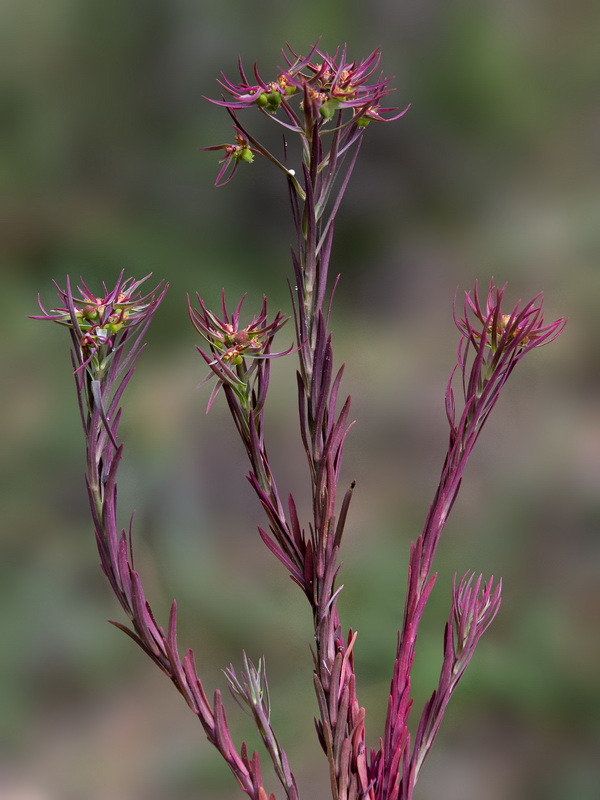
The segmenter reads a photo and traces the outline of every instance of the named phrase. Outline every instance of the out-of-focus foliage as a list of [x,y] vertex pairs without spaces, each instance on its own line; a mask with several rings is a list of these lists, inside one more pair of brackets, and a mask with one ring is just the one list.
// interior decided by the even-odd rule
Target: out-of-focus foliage
[[[587,800],[597,797],[600,705],[600,502],[600,351],[596,329],[600,303],[600,230],[598,5],[590,0],[472,1],[263,4],[177,0],[10,0],[0,6],[0,218],[4,282],[0,297],[2,392],[0,616],[0,793],[6,800],[235,798],[240,794],[169,685],[105,619],[118,612],[99,571],[83,492],[82,443],[64,332],[28,320],[38,291],[52,303],[51,278],[83,275],[90,286],[126,271],[139,277],[150,271],[171,283],[125,402],[126,460],[120,498],[124,517],[135,506],[138,564],[159,608],[178,596],[182,644],[195,646],[208,686],[224,688],[221,666],[240,663],[243,647],[253,660],[266,655],[275,721],[306,797],[319,796],[327,780],[312,729],[309,630],[301,597],[257,538],[261,516],[245,484],[242,452],[219,405],[203,415],[210,388],[197,386],[205,374],[185,312],[185,293],[198,291],[213,305],[221,288],[287,308],[290,226],[281,178],[264,163],[243,164],[231,185],[215,191],[216,156],[198,149],[227,139],[227,115],[201,98],[215,95],[219,71],[233,72],[238,53],[270,70],[286,40],[302,51],[320,35],[327,50],[344,41],[358,58],[381,45],[386,74],[397,74],[397,105],[413,104],[408,115],[387,127],[371,124],[338,223],[332,270],[341,272],[334,340],[358,418],[346,450],[346,477],[358,480],[347,535],[342,613],[358,634],[359,699],[368,707],[367,730],[380,735],[405,579],[407,548],[424,519],[446,441],[442,392],[456,353],[451,307],[455,287],[508,279],[510,299],[545,290],[548,318],[570,317],[564,337],[513,377],[476,453],[442,545],[440,575],[417,654],[422,677],[415,689],[420,703],[436,683],[452,574],[470,569],[503,576],[505,602],[460,688],[422,781],[420,798],[502,799]],[[303,482],[291,358],[276,363],[271,404],[272,458],[291,487]],[[239,737],[252,733],[242,718]]]

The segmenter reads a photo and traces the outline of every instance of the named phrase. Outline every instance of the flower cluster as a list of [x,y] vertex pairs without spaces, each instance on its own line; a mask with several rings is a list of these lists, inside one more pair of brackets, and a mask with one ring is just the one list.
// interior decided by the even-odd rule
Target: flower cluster
[[278,312],[272,321],[268,321],[267,298],[263,298],[262,310],[243,327],[240,323],[241,311],[245,296],[241,298],[233,312],[229,314],[223,291],[221,301],[222,318],[209,310],[200,296],[197,296],[198,308],[194,308],[188,297],[188,309],[191,321],[195,329],[209,345],[210,353],[197,346],[199,352],[207,363],[218,382],[208,404],[209,410],[219,388],[223,385],[233,390],[239,398],[245,401],[249,399],[251,390],[250,381],[256,372],[261,372],[259,364],[266,360],[289,354],[294,347],[282,352],[272,353],[271,348],[275,335],[287,321],[288,317]]
[[104,294],[100,297],[91,291],[82,279],[78,290],[80,297],[73,296],[69,276],[66,280],[66,290],[55,283],[62,306],[46,311],[38,296],[38,303],[43,314],[31,318],[47,321],[52,321],[70,328],[74,340],[78,345],[77,371],[91,364],[95,372],[103,372],[118,343],[126,332],[132,330],[148,319],[162,298],[160,291],[162,282],[150,292],[143,296],[138,288],[149,278],[150,274],[139,280],[132,278],[123,279],[124,273],[122,271],[113,290],[108,290],[106,284],[103,285]]
[[520,353],[553,341],[560,333],[565,323],[564,318],[545,326],[542,312],[543,294],[539,293],[522,308],[520,300],[510,313],[502,313],[501,304],[506,288],[506,283],[502,288],[495,287],[491,280],[484,306],[480,300],[476,283],[473,292],[465,292],[464,315],[460,318],[455,314],[455,323],[464,337],[463,344],[469,342],[478,350],[482,344],[495,354],[504,349],[510,344],[515,352]]
[[[457,426],[455,420],[454,397],[451,377],[446,396],[446,407],[453,435],[460,429],[464,432],[469,428],[475,438],[498,398],[502,388],[517,363],[531,350],[552,342],[562,331],[566,323],[564,317],[546,325],[543,314],[543,293],[538,294],[521,307],[520,300],[508,314],[501,308],[507,284],[497,288],[491,280],[485,303],[481,303],[476,282],[473,292],[465,292],[463,314],[459,317],[455,307],[454,312],[455,323],[461,334],[458,350],[458,367],[462,375],[462,383],[465,406],[461,422]],[[474,427],[469,423],[474,419],[478,419],[478,425]]]
[[337,49],[333,55],[320,51],[316,45],[311,48],[307,56],[298,55],[288,44],[289,53],[283,50],[283,56],[287,65],[274,80],[264,81],[254,65],[254,83],[249,82],[240,59],[238,63],[241,81],[233,84],[223,73],[219,83],[233,99],[211,101],[231,109],[240,109],[255,105],[262,110],[274,114],[283,105],[289,117],[289,109],[284,106],[292,96],[298,95],[302,104],[308,103],[325,119],[330,119],[336,109],[352,109],[355,120],[366,118],[383,120],[382,113],[398,110],[394,108],[379,109],[380,100],[393,90],[389,88],[390,78],[381,77],[369,83],[379,64],[381,55],[379,48],[375,50],[363,61],[348,61],[345,47]]
[[202,148],[208,151],[224,150],[223,158],[218,162],[222,165],[214,184],[218,187],[226,185],[234,176],[240,163],[253,163],[255,150],[250,145],[247,139],[241,130],[236,126],[234,126],[235,133],[235,144],[223,144]]
[[218,82],[229,96],[212,102],[228,109],[234,121],[235,144],[224,144],[203,148],[207,150],[224,150],[221,169],[214,184],[221,187],[231,180],[241,161],[252,162],[254,154],[260,154],[285,169],[273,156],[244,130],[235,115],[238,110],[255,107],[289,130],[309,139],[313,130],[332,120],[334,125],[324,129],[330,131],[349,126],[356,128],[365,127],[371,120],[390,121],[402,116],[409,108],[392,115],[398,108],[381,106],[382,99],[391,92],[390,79],[381,75],[374,77],[380,61],[381,53],[377,48],[364,61],[348,60],[345,46],[337,49],[333,55],[321,51],[315,44],[306,56],[299,55],[288,45],[289,52],[282,51],[286,66],[273,79],[265,81],[254,65],[253,80],[249,80],[241,60],[237,60],[241,80],[235,84],[223,74]]

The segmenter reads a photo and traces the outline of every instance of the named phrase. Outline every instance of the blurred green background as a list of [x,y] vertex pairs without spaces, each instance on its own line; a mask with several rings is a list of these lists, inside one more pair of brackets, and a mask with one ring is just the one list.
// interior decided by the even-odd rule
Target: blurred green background
[[[0,794],[4,800],[228,800],[242,796],[226,768],[168,682],[106,618],[122,618],[97,565],[82,479],[83,449],[64,330],[25,319],[36,310],[36,292],[52,307],[52,279],[83,275],[91,287],[114,280],[121,268],[138,277],[151,271],[171,284],[128,393],[122,430],[127,443],[120,490],[123,519],[136,507],[137,563],[162,621],[174,595],[181,609],[180,645],[193,645],[209,692],[225,684],[221,668],[240,663],[242,650],[267,660],[275,722],[305,798],[327,798],[327,772],[314,737],[307,606],[255,533],[262,516],[246,485],[244,457],[221,404],[204,414],[209,391],[185,310],[185,293],[198,291],[215,306],[222,286],[232,300],[249,291],[248,309],[266,291],[274,306],[289,310],[286,286],[291,231],[283,182],[266,164],[242,165],[232,185],[216,191],[217,157],[198,148],[230,140],[227,114],[201,98],[216,95],[219,70],[234,76],[237,54],[271,74],[286,40],[302,52],[321,34],[324,50],[345,42],[359,59],[381,45],[385,73],[395,75],[396,103],[412,110],[398,123],[370,126],[337,226],[332,270],[342,272],[334,323],[337,358],[348,363],[345,383],[358,421],[347,444],[345,482],[357,480],[344,557],[342,620],[359,631],[355,660],[371,746],[380,737],[404,592],[408,543],[420,532],[447,444],[442,395],[458,342],[450,314],[455,287],[509,281],[509,302],[545,290],[548,316],[570,318],[564,337],[517,370],[477,448],[439,552],[439,576],[419,641],[414,689],[418,709],[436,684],[452,575],[469,569],[504,577],[504,603],[455,696],[416,795],[419,800],[593,800],[600,784],[600,351],[598,344],[600,225],[598,4],[592,0],[308,2],[247,4],[237,0],[6,0],[0,6],[2,308],[2,526],[0,574]],[[306,488],[294,418],[293,359],[276,362],[269,413],[272,462],[302,504]],[[232,702],[229,719],[238,737],[256,738]]]

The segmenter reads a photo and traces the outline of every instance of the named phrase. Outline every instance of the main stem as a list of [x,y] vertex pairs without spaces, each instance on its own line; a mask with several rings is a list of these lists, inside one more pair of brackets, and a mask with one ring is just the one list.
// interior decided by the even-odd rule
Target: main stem
[[[333,800],[345,800],[350,796],[361,797],[366,787],[366,763],[362,757],[364,751],[362,721],[364,711],[357,706],[351,651],[354,639],[346,642],[339,619],[335,582],[339,568],[338,555],[339,543],[335,525],[335,505],[337,481],[341,458],[341,445],[332,449],[334,427],[344,413],[336,421],[335,400],[337,381],[332,384],[332,350],[327,315],[324,305],[330,247],[324,246],[322,225],[318,206],[320,183],[319,166],[322,160],[320,122],[313,125],[305,157],[304,171],[306,191],[298,233],[297,308],[299,358],[299,382],[301,424],[311,476],[313,511],[311,530],[312,593],[307,592],[312,606],[315,637],[315,686],[321,717],[322,742],[329,761]],[[333,226],[332,221],[325,235],[330,238]]]

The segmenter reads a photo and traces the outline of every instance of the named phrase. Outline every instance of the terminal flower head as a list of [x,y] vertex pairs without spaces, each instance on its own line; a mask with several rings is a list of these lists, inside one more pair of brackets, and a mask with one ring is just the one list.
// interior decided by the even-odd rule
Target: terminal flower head
[[[393,91],[389,86],[391,79],[380,74],[376,78],[374,75],[380,63],[381,53],[379,49],[374,50],[364,61],[348,60],[346,46],[337,49],[333,55],[320,51],[315,45],[306,57],[297,54],[289,47],[291,57],[284,52],[288,70],[284,74],[288,87],[293,86],[304,94],[303,104],[307,97],[317,108],[321,116],[328,120],[337,110],[352,109],[352,121],[358,121],[378,107],[377,117],[381,121],[386,121],[382,114],[396,109],[379,107],[382,98]],[[389,119],[394,119],[402,115],[403,111]]]
[[[253,106],[286,130],[300,136],[306,167],[310,158],[319,158],[319,174],[327,162],[334,166],[325,181],[327,194],[330,190],[340,157],[347,153],[358,140],[364,128],[372,121],[386,122],[396,119],[408,111],[408,106],[402,111],[384,105],[384,98],[393,91],[390,85],[391,79],[378,72],[381,54],[377,48],[365,60],[349,60],[345,45],[337,48],[333,55],[319,49],[315,44],[305,56],[295,52],[289,45],[282,52],[284,65],[276,69],[267,79],[263,78],[255,63],[251,74],[247,72],[238,58],[239,81],[230,80],[224,73],[218,81],[224,92],[220,99],[206,99],[227,109],[234,122],[235,144],[224,144],[202,149],[225,151],[215,185],[222,186],[229,182],[237,170],[240,161],[251,161],[254,154],[259,154],[283,171],[303,201],[307,195],[294,178],[296,171],[286,168],[285,145],[283,163],[244,128],[237,114],[242,110]],[[315,146],[315,138],[320,138],[322,134],[333,134],[328,145]]]
[[543,294],[539,294],[523,305],[520,300],[508,313],[502,306],[507,284],[498,289],[491,280],[485,302],[481,303],[476,282],[473,292],[465,292],[462,316],[454,308],[454,320],[461,334],[458,350],[457,368],[462,377],[462,386],[465,405],[460,423],[456,423],[454,393],[452,387],[454,371],[451,375],[446,394],[446,411],[453,437],[462,431],[461,436],[467,436],[471,447],[498,398],[503,387],[516,365],[529,351],[549,343],[558,337],[567,322],[563,317],[551,323],[545,323],[543,313]]
[[98,368],[103,369],[114,351],[124,339],[128,332],[148,322],[162,299],[166,290],[161,283],[149,293],[143,295],[139,288],[150,276],[150,274],[137,281],[132,277],[123,280],[124,272],[121,272],[116,284],[110,291],[103,282],[103,291],[100,296],[90,290],[82,278],[77,289],[79,296],[75,296],[68,275],[65,290],[55,283],[58,293],[59,305],[47,312],[38,295],[38,301],[42,314],[33,316],[33,319],[52,321],[68,327],[77,346],[77,371],[92,363]]
[[[286,121],[278,120],[286,127],[299,132],[306,130],[304,116],[310,121],[329,121],[337,111],[350,110],[350,117],[344,124],[368,120],[389,121],[403,115],[408,107],[395,116],[387,117],[385,115],[398,109],[381,107],[381,100],[392,91],[389,78],[376,74],[382,53],[377,48],[364,60],[348,60],[346,46],[338,47],[333,55],[323,52],[315,44],[305,56],[297,53],[287,44],[287,50],[282,50],[285,66],[281,68],[268,80],[263,79],[255,63],[250,80],[239,58],[238,65],[240,79],[237,83],[222,75],[218,82],[228,96],[210,102],[226,107],[232,112],[254,106],[274,117],[281,108],[285,113]],[[291,103],[295,97],[298,101],[298,111]],[[336,118],[336,125],[341,124],[341,120]]]
[[209,408],[220,385],[229,386],[239,394],[246,396],[248,392],[249,380],[255,372],[259,371],[261,362],[288,354],[292,351],[293,347],[283,352],[271,353],[272,342],[276,334],[287,321],[288,317],[278,312],[272,321],[268,321],[267,301],[265,296],[260,312],[252,318],[250,322],[243,327],[240,322],[241,311],[245,298],[245,294],[240,300],[232,314],[228,311],[223,291],[221,302],[221,318],[207,308],[203,300],[197,294],[198,308],[194,308],[188,297],[188,308],[191,321],[195,329],[208,344],[210,352],[205,352],[200,346],[197,349],[219,381],[209,403]]
[[544,324],[543,309],[543,294],[539,293],[522,308],[520,300],[508,314],[501,308],[506,285],[501,288],[495,287],[492,280],[484,306],[480,300],[476,283],[473,292],[465,292],[464,312],[461,318],[455,316],[455,321],[464,338],[478,349],[482,344],[494,353],[505,351],[510,346],[513,353],[520,356],[531,349],[551,342],[560,334],[566,323],[565,319],[561,318],[550,324]]

